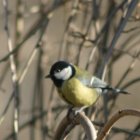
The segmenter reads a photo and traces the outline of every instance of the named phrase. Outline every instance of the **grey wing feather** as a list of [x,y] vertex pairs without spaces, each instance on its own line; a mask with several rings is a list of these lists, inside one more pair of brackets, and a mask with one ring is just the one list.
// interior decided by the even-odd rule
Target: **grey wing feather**
[[100,79],[96,77],[92,76],[93,77],[89,76],[85,76],[87,77],[78,77],[79,80],[86,86],[93,88],[105,88],[107,85],[107,83],[106,83]]
[[105,88],[107,85],[107,83],[98,78],[93,76],[91,79],[90,84],[91,87],[98,88]]
[[[82,83],[83,84],[86,86],[90,87],[91,88],[96,88],[96,90],[100,93],[107,93],[104,91],[109,90],[110,90],[114,92],[115,93],[130,94],[129,92],[122,90],[113,88],[110,86],[105,82],[98,78],[94,76],[88,76],[90,75],[86,76],[88,75],[81,77],[77,77]],[[102,92],[103,91],[105,92]]]

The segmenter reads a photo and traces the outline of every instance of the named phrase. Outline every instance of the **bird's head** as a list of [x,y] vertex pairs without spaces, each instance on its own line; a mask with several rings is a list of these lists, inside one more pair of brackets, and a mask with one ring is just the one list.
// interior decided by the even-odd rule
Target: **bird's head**
[[63,61],[57,61],[57,62],[53,64],[48,75],[47,74],[46,78],[51,78],[54,83],[57,87],[61,87],[61,86],[65,80],[67,80],[71,78],[75,75],[75,69],[73,65],[67,62]]

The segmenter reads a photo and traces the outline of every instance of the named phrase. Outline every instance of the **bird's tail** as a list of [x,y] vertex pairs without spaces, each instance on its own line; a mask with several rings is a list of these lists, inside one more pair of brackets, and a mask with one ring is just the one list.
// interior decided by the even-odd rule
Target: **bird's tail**
[[130,94],[130,93],[124,90],[118,89],[119,88],[114,88],[110,86],[105,86],[107,87],[103,87],[100,89],[104,90],[102,91],[106,93],[106,91],[111,91],[116,94],[120,94],[118,93],[125,94]]

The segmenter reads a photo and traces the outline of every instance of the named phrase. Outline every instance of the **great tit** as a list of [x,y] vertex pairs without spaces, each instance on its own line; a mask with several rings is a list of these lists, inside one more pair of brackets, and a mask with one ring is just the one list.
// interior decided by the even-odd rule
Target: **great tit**
[[94,76],[90,75],[87,71],[83,70],[72,64],[64,61],[59,61],[55,63],[51,66],[50,73],[45,77],[47,78],[51,78],[51,79],[56,87],[61,98],[68,103],[74,107],[88,107],[94,104],[102,93],[106,90],[112,90],[116,93],[117,93],[121,92],[125,94],[129,93],[125,91],[121,91],[120,89],[115,89],[110,86],[105,82]]

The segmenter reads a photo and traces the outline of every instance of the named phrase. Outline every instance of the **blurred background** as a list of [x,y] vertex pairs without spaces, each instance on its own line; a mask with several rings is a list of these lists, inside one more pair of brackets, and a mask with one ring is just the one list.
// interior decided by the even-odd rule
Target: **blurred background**
[[[68,105],[60,99],[51,81],[44,78],[53,63],[58,60],[65,60],[75,64],[102,79],[114,87],[123,89],[131,93],[130,95],[122,95],[124,94],[114,95],[111,93],[101,97],[96,104],[88,109],[88,116],[93,122],[97,130],[100,131],[104,123],[117,111],[123,109],[140,109],[140,1],[136,0],[50,0],[0,0],[0,86],[0,140],[24,140],[44,140],[48,139],[52,140],[56,129],[60,122],[66,114],[68,109]],[[116,122],[107,138],[109,140],[138,140],[140,137],[140,118],[133,116],[129,116],[123,118]],[[73,130],[68,139],[77,140],[84,138],[84,133],[82,128],[78,126]]]

